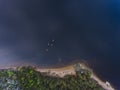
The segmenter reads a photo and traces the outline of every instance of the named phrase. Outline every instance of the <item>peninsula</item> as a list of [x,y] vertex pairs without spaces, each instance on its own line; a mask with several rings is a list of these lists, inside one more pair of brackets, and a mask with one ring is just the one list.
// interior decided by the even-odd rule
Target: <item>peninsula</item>
[[33,66],[29,66],[11,67],[7,67],[0,70],[0,90],[115,90],[110,84],[109,82],[104,82],[99,79],[93,72],[93,71],[84,64],[82,63],[77,63],[75,64],[66,66],[59,68],[42,68]]

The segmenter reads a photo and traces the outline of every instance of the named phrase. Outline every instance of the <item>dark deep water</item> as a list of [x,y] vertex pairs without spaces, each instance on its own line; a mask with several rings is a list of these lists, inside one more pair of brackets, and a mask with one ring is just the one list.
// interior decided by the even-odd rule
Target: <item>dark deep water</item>
[[53,65],[61,63],[69,63],[77,59],[85,59],[90,65],[98,75],[109,81],[118,88],[120,88],[120,56],[119,58],[120,52],[120,1],[116,0],[86,0],[88,1],[82,0],[38,0],[0,0],[0,66],[9,65],[17,63],[24,62],[34,63],[38,65]]

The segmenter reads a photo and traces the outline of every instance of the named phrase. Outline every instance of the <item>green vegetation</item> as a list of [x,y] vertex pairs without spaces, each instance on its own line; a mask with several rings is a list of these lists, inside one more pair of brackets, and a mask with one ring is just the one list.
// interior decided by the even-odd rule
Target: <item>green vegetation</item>
[[20,69],[16,71],[10,70],[1,70],[0,73],[0,90],[105,90],[97,84],[97,82],[90,78],[91,74],[91,72],[87,70],[83,69],[83,70],[81,69],[80,71],[76,71],[76,76],[68,75],[63,78],[55,77],[46,76],[45,72],[44,74],[39,72],[35,71],[35,68],[31,67],[24,67],[20,68]]

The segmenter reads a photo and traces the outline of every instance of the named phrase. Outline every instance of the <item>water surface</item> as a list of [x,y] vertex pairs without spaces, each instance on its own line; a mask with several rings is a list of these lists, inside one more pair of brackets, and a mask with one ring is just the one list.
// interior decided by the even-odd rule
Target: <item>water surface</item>
[[119,56],[120,50],[120,2],[117,0],[94,0],[90,1],[78,0],[58,0],[60,1],[52,0],[35,0],[37,1],[29,0],[1,0],[0,3],[0,66],[14,65],[20,63],[20,64],[29,63],[33,63],[39,65],[49,65],[53,66],[54,65],[63,63],[67,64],[77,59],[85,59],[95,71],[99,75],[109,81],[112,82],[115,86],[119,87],[120,76],[120,72],[118,69],[120,66]]

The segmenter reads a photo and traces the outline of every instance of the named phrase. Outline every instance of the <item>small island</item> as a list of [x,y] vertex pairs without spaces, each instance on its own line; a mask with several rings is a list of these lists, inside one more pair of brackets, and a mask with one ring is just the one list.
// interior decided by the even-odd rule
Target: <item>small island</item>
[[93,72],[93,71],[84,64],[82,63],[77,63],[75,64],[74,64],[58,68],[43,68],[32,66],[26,66],[12,67],[8,67],[1,69],[0,70],[0,90],[116,90],[109,84],[111,83],[107,82],[106,83],[100,80]]

